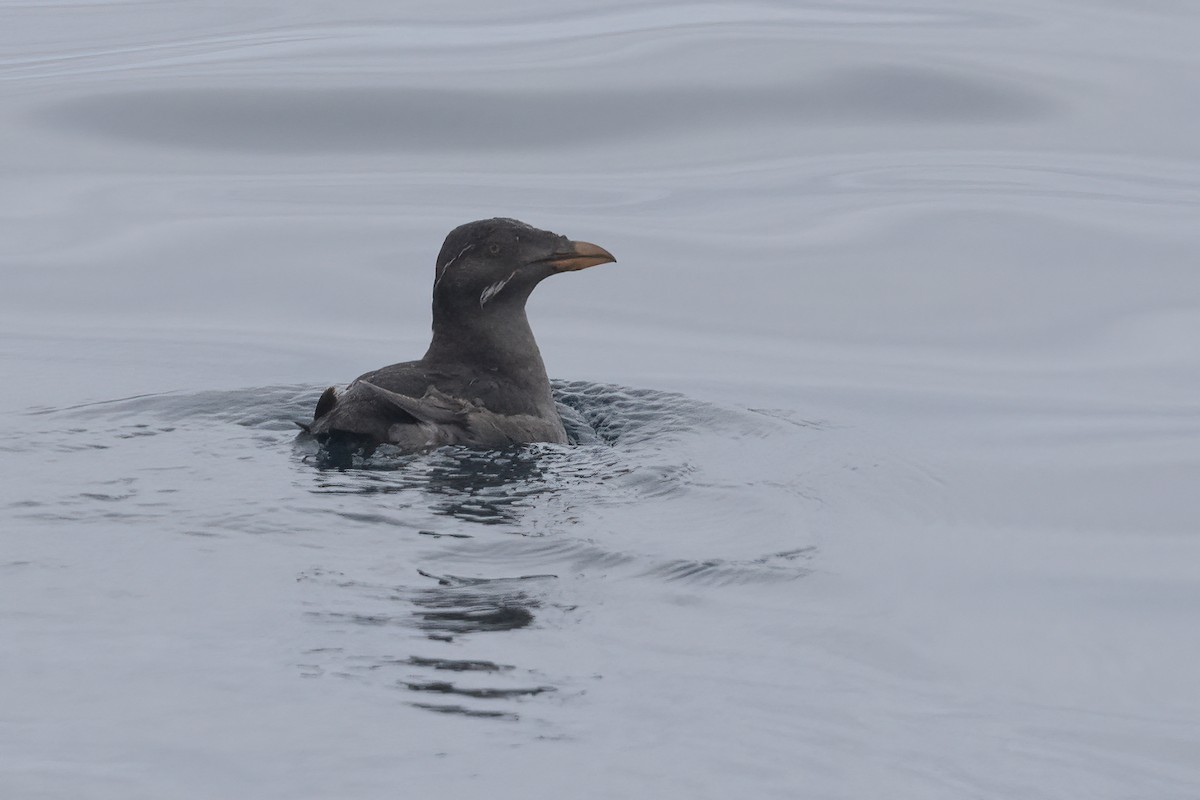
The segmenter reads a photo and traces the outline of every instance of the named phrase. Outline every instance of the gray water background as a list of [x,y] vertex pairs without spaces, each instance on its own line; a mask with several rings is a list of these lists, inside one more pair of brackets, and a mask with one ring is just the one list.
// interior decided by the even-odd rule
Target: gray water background
[[[1194,798],[1200,796],[1200,407],[1200,55],[1200,6],[1192,2],[574,3],[505,4],[0,2],[0,468],[0,795],[9,798],[759,797],[870,798]],[[434,254],[453,225],[501,214],[608,247],[619,262],[546,282],[532,298],[530,316],[579,445],[496,453],[442,452],[344,472],[318,470],[293,429],[323,387],[424,350]]]

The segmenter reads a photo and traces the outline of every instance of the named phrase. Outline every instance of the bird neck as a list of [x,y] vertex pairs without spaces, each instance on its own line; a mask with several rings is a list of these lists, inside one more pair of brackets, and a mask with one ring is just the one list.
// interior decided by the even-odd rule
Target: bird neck
[[439,309],[435,304],[433,318],[433,337],[424,361],[437,364],[468,364],[481,369],[498,378],[508,381],[540,398],[550,398],[550,386],[544,363],[523,308],[505,309],[505,313],[483,315],[473,314],[454,314],[450,309]]

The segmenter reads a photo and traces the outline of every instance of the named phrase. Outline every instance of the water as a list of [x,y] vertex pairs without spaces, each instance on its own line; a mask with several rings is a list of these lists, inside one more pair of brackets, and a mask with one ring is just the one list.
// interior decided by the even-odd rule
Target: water
[[[137,798],[497,796],[1193,798],[1200,795],[1199,501],[1200,277],[1200,123],[1195,82],[1200,9],[1185,2],[837,4],[552,4],[531,0],[501,9],[470,3],[401,10],[390,4],[0,3],[0,270],[2,541],[0,566],[0,788],[6,798]],[[606,246],[620,262],[547,281],[529,311],[576,445],[386,457],[346,472],[323,470],[294,430],[324,387],[424,350],[434,255],[450,227],[500,214]]]

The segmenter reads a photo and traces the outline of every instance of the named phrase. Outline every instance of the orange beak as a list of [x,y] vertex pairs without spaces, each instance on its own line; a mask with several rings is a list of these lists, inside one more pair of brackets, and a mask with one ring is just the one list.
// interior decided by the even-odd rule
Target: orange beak
[[605,263],[616,262],[615,257],[605,249],[591,243],[579,241],[571,241],[568,249],[556,253],[542,262],[561,272],[579,270]]

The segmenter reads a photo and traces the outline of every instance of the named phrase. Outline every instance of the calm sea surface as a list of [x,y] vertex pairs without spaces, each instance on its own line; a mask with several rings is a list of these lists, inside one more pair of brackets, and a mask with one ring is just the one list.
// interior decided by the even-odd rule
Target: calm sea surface
[[[1200,10],[1192,0],[867,3],[513,3],[55,2],[0,2],[0,797],[135,800],[261,798],[1106,798],[1194,800],[1200,793]],[[295,432],[323,387],[424,352],[434,257],[452,226],[488,216],[510,216],[609,248],[619,263],[549,280],[531,300],[530,314],[575,445],[378,458],[358,470],[322,470]]]

